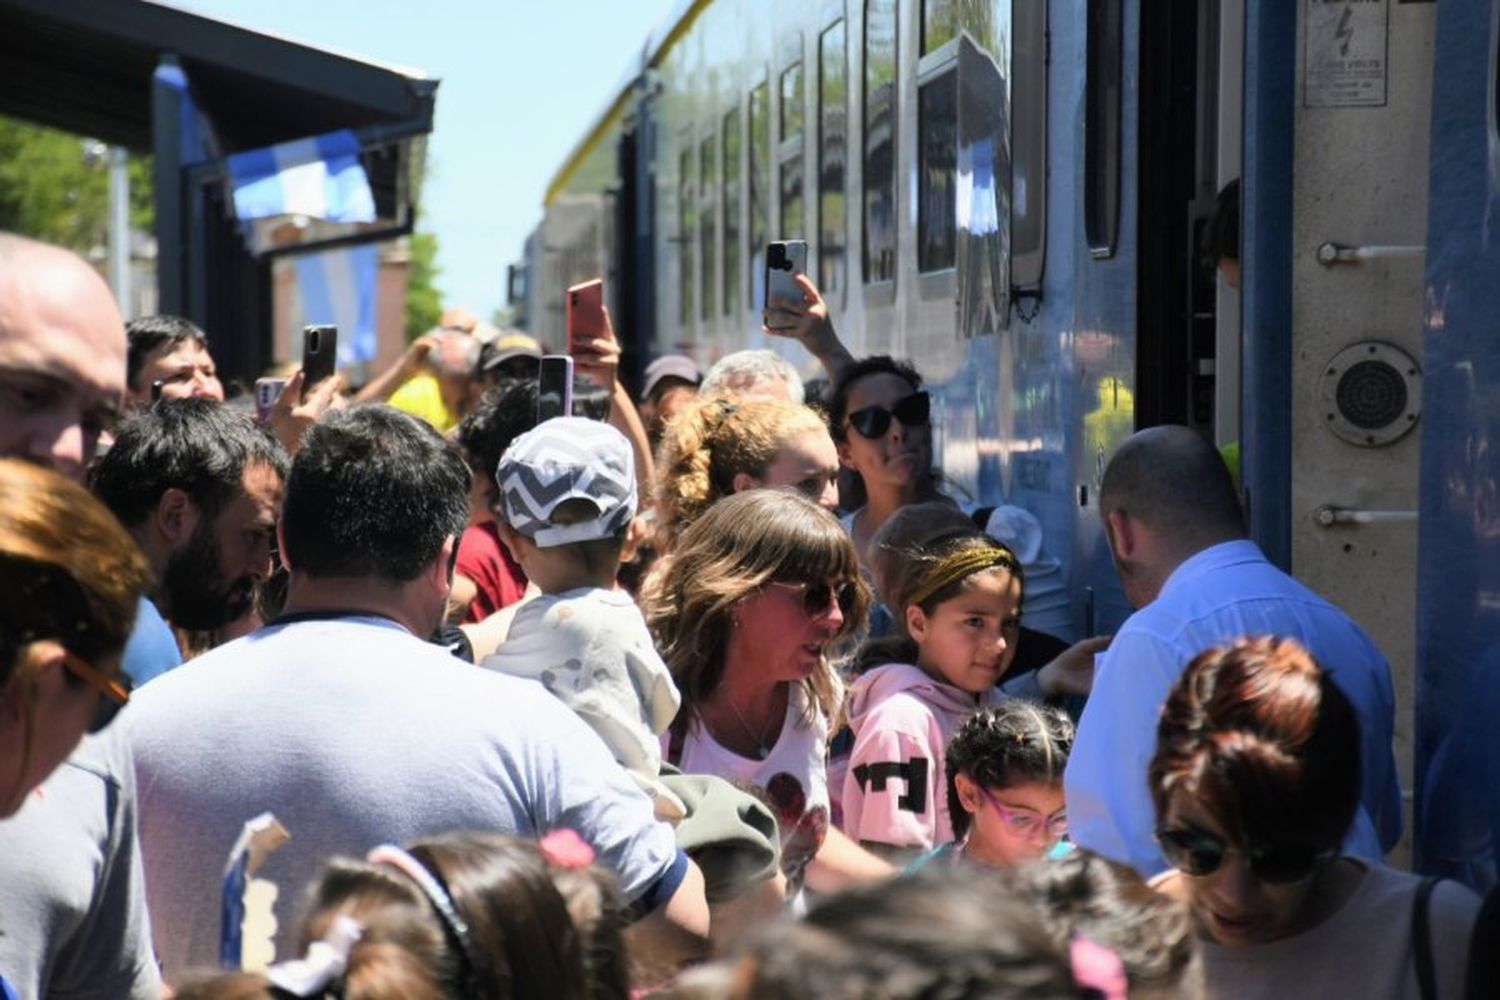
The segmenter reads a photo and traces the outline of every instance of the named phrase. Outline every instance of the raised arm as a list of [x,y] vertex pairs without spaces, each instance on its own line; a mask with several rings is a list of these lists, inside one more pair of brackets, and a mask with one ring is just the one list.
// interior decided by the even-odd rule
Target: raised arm
[[822,365],[830,381],[836,382],[844,369],[853,363],[855,359],[838,337],[831,320],[830,312],[818,289],[807,276],[798,274],[794,279],[803,292],[803,302],[798,302],[778,297],[763,315],[763,330],[770,335],[788,337],[801,343]]

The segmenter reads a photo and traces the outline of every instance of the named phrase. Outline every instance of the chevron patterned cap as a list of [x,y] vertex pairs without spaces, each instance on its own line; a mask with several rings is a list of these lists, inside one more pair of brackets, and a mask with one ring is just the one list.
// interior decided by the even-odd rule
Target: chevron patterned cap
[[[632,448],[626,438],[611,425],[586,418],[569,416],[550,419],[514,440],[501,459],[495,476],[501,488],[503,512],[508,523],[542,548],[613,537],[626,527],[637,510],[637,489]],[[580,498],[592,501],[599,511],[596,518],[568,525],[553,525],[550,517],[565,500]]]

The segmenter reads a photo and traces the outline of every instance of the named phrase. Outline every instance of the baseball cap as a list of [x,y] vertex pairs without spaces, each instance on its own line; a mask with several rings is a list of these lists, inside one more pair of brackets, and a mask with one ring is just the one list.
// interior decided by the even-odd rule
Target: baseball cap
[[647,365],[644,374],[642,398],[649,398],[656,387],[664,378],[676,378],[695,385],[701,382],[702,374],[695,362],[691,358],[680,354],[668,354],[657,358]]
[[543,355],[540,345],[534,338],[522,333],[511,332],[502,334],[483,346],[479,366],[482,372],[491,371],[508,360],[518,357],[527,357],[539,360]]
[[[626,438],[611,425],[581,417],[569,417],[549,419],[516,439],[501,457],[496,476],[500,487],[502,511],[508,524],[543,548],[614,537],[626,528],[637,510],[637,489],[632,448]],[[594,518],[567,525],[554,525],[550,519],[561,504],[570,499],[587,499],[599,510]]]

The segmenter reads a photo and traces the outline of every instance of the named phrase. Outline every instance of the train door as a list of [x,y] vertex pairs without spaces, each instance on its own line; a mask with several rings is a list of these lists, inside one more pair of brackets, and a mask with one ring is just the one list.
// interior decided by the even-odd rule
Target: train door
[[1290,396],[1289,529],[1291,570],[1297,577],[1350,614],[1376,641],[1392,664],[1397,696],[1396,750],[1404,787],[1411,788],[1417,489],[1421,436],[1413,432],[1421,412],[1421,336],[1435,5],[1375,0],[1336,0],[1298,5],[1290,200]]
[[1137,428],[1172,422],[1197,427],[1223,445],[1234,440],[1238,425],[1238,325],[1234,308],[1223,332],[1218,321],[1222,283],[1203,254],[1204,234],[1219,188],[1238,171],[1239,66],[1242,8],[1237,0],[1199,4],[1139,4],[1139,135],[1136,412]]

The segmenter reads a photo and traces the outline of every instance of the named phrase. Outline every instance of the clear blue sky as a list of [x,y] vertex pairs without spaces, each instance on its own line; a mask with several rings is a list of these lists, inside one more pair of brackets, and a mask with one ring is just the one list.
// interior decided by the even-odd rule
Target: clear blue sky
[[524,239],[540,219],[545,184],[595,116],[600,114],[651,30],[673,12],[675,0],[329,0],[167,0],[177,7],[313,45],[422,71],[440,79],[435,131],[428,144],[429,179],[418,227],[439,237],[439,283],[446,305],[466,305],[485,319],[504,301],[505,266],[520,258]]

